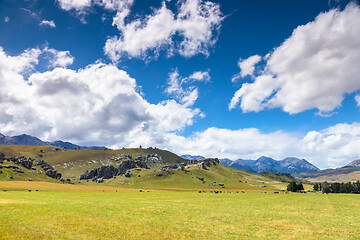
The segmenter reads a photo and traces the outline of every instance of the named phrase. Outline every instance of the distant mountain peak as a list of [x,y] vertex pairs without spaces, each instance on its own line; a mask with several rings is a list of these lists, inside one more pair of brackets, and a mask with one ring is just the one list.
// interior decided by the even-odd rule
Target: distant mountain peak
[[184,159],[191,160],[200,159],[204,159],[205,157],[198,155],[194,155],[187,154],[179,156]]
[[104,150],[108,148],[101,146],[95,146],[87,147],[79,146],[75,144],[58,140],[59,141],[49,142],[43,141],[36,137],[30,135],[24,134],[19,135],[11,137],[6,136],[0,133],[0,144],[9,145],[25,145],[46,146],[51,146],[64,148],[65,147],[69,149],[74,149],[81,148],[99,150]]
[[360,159],[356,160],[355,160],[346,165],[347,166],[356,167],[360,167]]
[[227,159],[220,160],[223,164],[240,169],[249,171],[260,172],[271,172],[290,173],[290,174],[303,172],[310,171],[319,171],[319,169],[304,159],[299,159],[295,157],[288,157],[282,160],[274,160],[273,158],[265,156],[261,156],[256,160],[245,160],[239,159],[235,161],[231,161]]

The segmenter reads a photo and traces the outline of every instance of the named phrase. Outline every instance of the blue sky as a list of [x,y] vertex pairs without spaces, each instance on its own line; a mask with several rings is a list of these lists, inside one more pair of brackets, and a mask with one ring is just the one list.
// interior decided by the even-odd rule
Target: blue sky
[[0,84],[0,132],[9,135],[28,133],[49,141],[60,139],[80,144],[105,145],[113,148],[142,146],[155,146],[168,149],[179,154],[199,154],[209,157],[255,159],[263,154],[278,159],[290,156],[305,158],[321,168],[341,166],[360,157],[360,126],[359,120],[360,58],[360,8],[357,1],[279,1],[224,1],[186,0],[157,1],[125,0],[85,0],[11,1],[0,1]]

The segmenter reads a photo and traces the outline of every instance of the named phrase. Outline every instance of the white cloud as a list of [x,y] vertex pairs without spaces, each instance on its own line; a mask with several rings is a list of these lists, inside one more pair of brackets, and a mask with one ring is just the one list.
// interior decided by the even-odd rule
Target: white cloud
[[356,103],[357,101],[357,106],[360,106],[360,95],[356,95],[355,98]]
[[10,21],[10,18],[7,16],[4,17],[4,22],[7,23]]
[[51,55],[49,61],[51,66],[54,67],[64,67],[68,66],[72,64],[74,60],[74,58],[70,53],[69,51],[60,51],[53,49],[49,48],[45,48],[44,51],[45,53],[49,53]]
[[42,26],[48,26],[54,28],[56,27],[54,20],[49,20],[51,21],[46,20],[42,20],[39,25]]
[[[210,81],[211,77],[210,76],[209,71],[201,72],[203,71],[197,71],[193,73],[188,77],[183,78],[179,76],[178,69],[176,69],[169,74],[169,78],[167,84],[168,85],[165,91],[167,94],[173,96],[182,103],[186,106],[192,106],[198,98],[198,91],[197,87],[193,86],[194,81],[203,81],[205,82]],[[184,85],[189,85],[191,86],[184,87]]]
[[304,135],[279,131],[264,133],[258,129],[254,128],[241,129],[237,130],[221,129],[213,127],[201,132],[197,132],[187,138],[173,133],[167,134],[165,136],[164,146],[180,154],[204,155],[207,157],[214,157],[236,159],[240,158],[245,159],[256,159],[263,155],[272,157],[276,159],[282,159],[286,157],[293,156],[300,158],[304,158],[320,168],[339,167],[343,166],[352,161],[360,158],[360,151],[358,147],[360,143],[360,123],[355,123],[351,124],[339,124],[321,131],[310,131]]
[[94,143],[108,145],[116,143],[123,146],[129,146],[143,138],[149,139],[156,135],[159,142],[165,133],[180,131],[185,127],[192,124],[195,117],[201,114],[199,110],[190,108],[173,100],[163,101],[157,104],[150,104],[136,91],[137,87],[136,81],[125,72],[112,65],[108,65],[98,62],[76,71],[64,68],[57,68],[41,73],[32,73],[28,79],[24,79],[22,72],[28,69],[33,69],[38,62],[39,55],[43,52],[54,52],[55,60],[59,53],[69,53],[65,51],[55,51],[47,49],[42,50],[38,49],[29,49],[19,56],[12,57],[7,55],[1,48],[0,53],[0,120],[0,128],[2,132],[11,135],[15,134],[26,133],[50,140],[60,139],[74,141],[78,143]]
[[193,79],[194,80],[207,82],[210,81],[211,77],[210,76],[209,71],[197,71],[195,72],[188,77],[189,79]]
[[116,11],[124,11],[125,9],[129,9],[133,4],[134,0],[98,0],[100,1],[95,2],[100,5],[101,5],[106,9]]
[[[35,71],[34,67],[38,62],[39,56],[45,51],[36,48],[27,50],[19,56],[9,56],[0,48],[0,128],[3,134],[11,135],[25,133],[34,135],[47,140],[55,140],[59,139],[71,141],[80,144],[90,144],[105,145],[119,148],[123,147],[150,146],[165,148],[180,154],[187,153],[204,155],[208,157],[220,157],[254,159],[262,155],[268,156],[279,159],[289,156],[305,158],[314,164],[322,168],[342,166],[355,159],[360,158],[360,123],[346,124],[340,124],[318,131],[310,131],[306,134],[290,133],[279,131],[265,133],[255,128],[232,130],[212,127],[186,137],[179,135],[179,131],[193,124],[196,118],[201,116],[200,110],[192,108],[185,103],[180,103],[174,100],[167,100],[154,104],[149,103],[136,91],[137,87],[136,81],[124,71],[119,69],[115,66],[97,62],[77,71],[64,68],[55,68],[50,71],[39,73],[32,73],[28,80],[24,79],[22,72]],[[176,71],[169,75],[176,79],[172,93],[182,88],[183,79]]]
[[360,89],[360,69],[357,65],[360,60],[360,27],[360,7],[352,2],[342,11],[335,9],[328,12],[319,14],[313,22],[298,27],[293,31],[292,35],[271,53],[266,61],[266,65],[261,74],[255,77],[253,83],[244,83],[240,89],[236,92],[229,106],[230,110],[239,104],[244,112],[261,110],[281,107],[286,112],[293,114],[314,108],[323,113],[331,111],[340,106],[345,95]]
[[[117,26],[120,33],[119,37],[115,36],[107,40],[104,49],[105,53],[114,61],[118,61],[121,57],[129,57],[144,58],[148,57],[150,51],[154,52],[155,58],[163,49],[170,56],[176,53],[186,57],[190,57],[199,54],[209,55],[208,50],[217,40],[217,33],[220,29],[223,18],[219,5],[211,2],[200,0],[186,0],[184,1],[179,1],[179,7],[177,15],[169,9],[168,10],[165,0],[159,9],[155,9],[152,15],[149,15],[142,19],[137,19],[127,24],[123,21],[129,13],[129,9],[119,11],[114,19],[113,25]],[[173,36],[177,36],[181,38],[180,42],[174,41]]]
[[[67,11],[71,12],[75,12],[77,17],[78,17],[82,23],[87,23],[85,18],[88,13],[92,10],[94,6],[100,6],[107,10],[112,11],[117,11],[117,16],[113,19],[122,17],[123,15],[124,19],[127,16],[134,1],[132,0],[58,0],[60,8]],[[102,21],[105,19],[103,14]]]
[[237,79],[241,77],[243,78],[244,77],[250,75],[251,77],[254,73],[255,69],[255,65],[261,61],[262,57],[258,55],[254,55],[246,59],[242,59],[240,58],[238,62],[238,65],[240,69],[240,73],[234,76],[232,79],[233,82]]
[[58,0],[59,4],[61,8],[67,11],[74,10],[78,11],[82,11],[85,9],[90,7],[92,3],[92,1],[90,0]]

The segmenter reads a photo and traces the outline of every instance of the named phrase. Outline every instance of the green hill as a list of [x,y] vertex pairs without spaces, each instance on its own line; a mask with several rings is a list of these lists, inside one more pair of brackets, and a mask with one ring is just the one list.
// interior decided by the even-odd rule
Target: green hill
[[[6,145],[0,145],[0,152],[5,153],[6,157],[17,156],[24,156],[29,158],[33,158],[47,162],[58,172],[62,174],[62,178],[70,179],[74,184],[119,186],[133,188],[156,189],[188,189],[219,190],[232,189],[258,191],[273,191],[279,189],[285,189],[288,182],[294,180],[290,175],[282,175],[266,173],[262,174],[252,173],[226,166],[221,164],[211,163],[204,167],[202,161],[189,163],[189,160],[183,159],[170,151],[158,149],[152,149],[134,148],[114,150],[96,150],[86,149],[72,150],[53,147]],[[127,177],[123,174],[119,175],[115,175],[105,179],[101,178],[101,183],[87,179],[80,180],[80,176],[86,172],[105,166],[112,166],[116,169],[125,161],[139,159],[146,160],[148,169],[144,167],[136,167],[129,169],[130,177]],[[25,173],[16,175],[13,180],[26,180],[30,178],[34,181],[59,181],[48,177],[40,169],[34,170],[25,169],[21,166],[21,170]],[[0,174],[0,180],[9,180],[9,176],[14,173],[7,170]],[[173,169],[169,168],[165,170],[160,169],[166,166],[171,166],[177,164]]]

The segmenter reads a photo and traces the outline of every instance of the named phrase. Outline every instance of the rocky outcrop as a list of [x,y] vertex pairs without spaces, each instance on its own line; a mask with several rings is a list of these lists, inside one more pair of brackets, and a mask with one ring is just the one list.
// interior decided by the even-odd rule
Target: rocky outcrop
[[[46,172],[45,174],[50,177],[56,179],[61,179],[61,173],[59,173],[49,164],[44,161],[40,160],[36,160],[32,158],[28,158],[24,156],[18,156],[6,158],[4,154],[0,153],[0,163],[4,163],[6,161],[11,162],[17,165],[20,165],[30,170],[35,170],[37,169],[33,166],[39,166]],[[4,167],[5,168],[11,168],[18,173],[24,173],[24,171],[20,170],[19,166],[3,165],[1,165],[0,168]]]
[[85,173],[80,176],[80,180],[85,179],[92,179],[94,180],[98,178],[108,179],[113,178],[113,177],[115,173],[116,172],[114,167],[112,166],[102,166],[102,167],[90,170],[91,171],[86,171]]
[[0,152],[0,164],[2,164],[3,163],[5,158],[5,154]]
[[138,167],[142,168],[149,169],[149,168],[145,162],[140,160],[125,160],[119,164],[118,169],[113,166],[105,166],[87,171],[83,174],[80,176],[80,180],[87,179],[91,179],[94,181],[101,178],[102,179],[108,179],[112,178],[116,176],[123,175],[126,177],[130,177],[132,173],[128,170]]
[[125,177],[131,177],[132,173],[131,171],[127,170],[124,174]]
[[32,169],[31,168],[33,165],[34,159],[30,158],[27,158],[23,156],[19,157],[13,157],[7,158],[7,160],[12,162],[18,165],[22,165],[24,167],[28,169]]
[[53,170],[53,167],[49,164],[42,160],[37,160],[36,163],[36,165],[40,165],[43,170],[45,171],[49,170]]
[[201,164],[201,167],[204,169],[208,169],[205,167],[210,167],[212,163],[214,165],[220,164],[220,160],[219,162],[218,158],[203,158],[205,159],[188,160],[188,164],[187,165]]
[[160,170],[164,171],[168,171],[174,169],[178,169],[185,170],[185,168],[187,165],[187,163],[180,163],[178,164],[170,165],[162,167]]
[[130,169],[135,168],[137,164],[137,162],[141,162],[139,161],[131,160],[127,160],[122,162],[121,162],[117,170],[116,171],[115,175],[117,176],[125,174],[126,171]]
[[48,170],[45,174],[50,177],[56,179],[60,180],[62,175],[62,174],[57,172],[56,170]]

